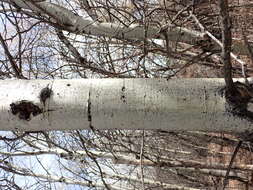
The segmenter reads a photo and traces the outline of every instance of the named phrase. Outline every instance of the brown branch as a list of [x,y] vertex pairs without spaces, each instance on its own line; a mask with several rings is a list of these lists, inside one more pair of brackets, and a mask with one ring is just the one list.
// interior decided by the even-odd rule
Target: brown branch
[[15,61],[14,60],[14,59],[10,52],[6,43],[1,34],[0,35],[0,41],[4,50],[4,51],[10,62],[13,70],[14,70],[15,76],[19,79],[26,79],[22,74]]
[[244,141],[240,140],[237,145],[234,151],[232,156],[228,167],[227,170],[223,183],[223,190],[225,190],[229,180],[229,174],[231,170],[233,164],[237,154],[243,142]]
[[222,36],[222,42],[223,46],[222,49],[221,60],[224,66],[224,77],[226,85],[226,89],[231,93],[231,92],[235,91],[235,87],[232,78],[232,71],[231,56],[230,58],[232,40],[231,29],[231,21],[229,15],[228,4],[228,0],[220,0],[218,1],[219,5],[219,8],[220,20]]
[[83,63],[84,61],[86,62],[88,61],[84,59],[78,51],[65,36],[64,37],[63,31],[56,29],[56,31],[57,35],[60,40],[69,50],[72,54],[74,58],[78,60],[78,62]]
[[98,161],[97,162],[97,158],[92,155],[93,154],[89,152],[86,146],[85,140],[83,138],[80,132],[78,131],[76,131],[79,138],[82,146],[84,149],[86,153],[89,157],[94,162],[97,167],[99,171],[99,172],[102,182],[105,187],[105,189],[110,190],[110,188],[106,182],[105,179],[104,174],[105,174],[102,169]]

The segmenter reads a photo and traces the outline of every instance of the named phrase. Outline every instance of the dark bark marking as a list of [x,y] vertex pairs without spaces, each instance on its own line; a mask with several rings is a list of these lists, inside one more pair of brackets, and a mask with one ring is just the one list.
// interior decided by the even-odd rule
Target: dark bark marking
[[91,109],[91,102],[90,97],[91,99],[91,94],[89,90],[89,95],[87,105],[87,117],[89,122],[93,121],[92,120]]
[[121,89],[121,96],[120,99],[124,102],[122,103],[126,103],[126,95],[125,94],[126,88],[124,85]]
[[43,103],[44,108],[45,106],[46,100],[50,98],[53,92],[52,89],[51,90],[48,86],[44,88],[40,91],[39,99],[40,97],[40,102]]
[[36,105],[31,102],[26,100],[21,100],[23,101],[20,101],[10,104],[12,114],[14,115],[18,115],[19,119],[28,121],[32,118],[30,118],[31,114],[34,116],[36,116],[42,113],[43,111],[40,107]]
[[253,121],[253,112],[249,111],[248,109],[248,105],[249,103],[253,103],[253,84],[249,84],[249,85],[239,82],[235,82],[234,85],[234,90],[232,91],[226,88],[223,89],[224,92],[221,94],[225,95],[226,100],[227,104],[227,108],[226,106],[227,111],[241,118],[246,119]]
[[89,90],[87,105],[87,118],[89,123],[89,127],[93,132],[94,130],[94,128],[92,124],[92,119],[91,104],[91,93]]

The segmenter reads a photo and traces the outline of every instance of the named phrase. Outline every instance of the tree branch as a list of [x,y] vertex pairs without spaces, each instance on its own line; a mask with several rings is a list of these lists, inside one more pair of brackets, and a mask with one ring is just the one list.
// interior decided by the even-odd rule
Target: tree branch
[[226,85],[226,90],[227,88],[228,92],[232,92],[235,91],[235,87],[232,78],[232,67],[230,54],[231,50],[232,39],[231,30],[231,21],[229,15],[228,5],[228,1],[226,0],[220,0],[218,1],[220,10],[219,9],[220,17],[222,37],[222,45],[223,43],[221,58],[222,56],[222,60],[224,67],[224,77]]

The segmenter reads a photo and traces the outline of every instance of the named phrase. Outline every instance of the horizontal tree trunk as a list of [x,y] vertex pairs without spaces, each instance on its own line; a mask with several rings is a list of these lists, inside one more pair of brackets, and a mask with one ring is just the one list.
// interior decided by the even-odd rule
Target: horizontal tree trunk
[[225,131],[230,131],[237,132],[251,129],[253,123],[233,115],[226,111],[226,100],[219,92],[224,86],[224,79],[175,79],[171,80],[161,79],[81,79],[79,80],[8,80],[0,81],[0,99],[2,108],[0,114],[0,130],[11,130],[16,129],[28,131],[49,130],[88,129],[92,128],[99,129],[158,129],[170,131],[181,130]]

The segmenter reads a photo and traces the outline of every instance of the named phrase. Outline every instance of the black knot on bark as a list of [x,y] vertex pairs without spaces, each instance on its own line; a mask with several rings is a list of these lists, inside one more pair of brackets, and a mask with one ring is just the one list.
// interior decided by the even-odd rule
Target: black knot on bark
[[45,107],[46,101],[46,100],[50,98],[52,94],[53,93],[51,89],[47,86],[48,87],[43,88],[41,91],[39,96],[40,98],[41,104],[42,102]]
[[234,85],[235,88],[234,88],[231,90],[230,91],[226,90],[225,94],[228,101],[232,103],[243,103],[241,102],[248,103],[253,97],[253,89],[251,85],[249,85],[239,82],[235,82]]
[[21,100],[23,101],[20,101],[10,104],[12,114],[14,115],[18,115],[19,119],[25,120],[29,121],[31,118],[30,119],[31,113],[34,117],[35,116],[42,113],[42,109],[36,105],[31,102],[26,100]]
[[228,111],[241,117],[246,117],[250,119],[253,119],[253,112],[249,111],[248,110],[248,103],[253,101],[253,89],[252,85],[248,85],[240,82],[235,82],[234,84],[234,88],[229,90],[226,89],[225,92],[225,97],[228,104],[227,111]]

